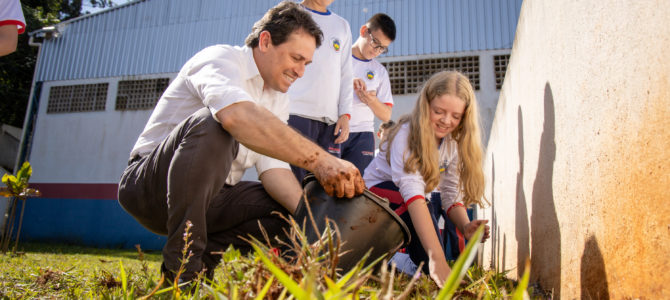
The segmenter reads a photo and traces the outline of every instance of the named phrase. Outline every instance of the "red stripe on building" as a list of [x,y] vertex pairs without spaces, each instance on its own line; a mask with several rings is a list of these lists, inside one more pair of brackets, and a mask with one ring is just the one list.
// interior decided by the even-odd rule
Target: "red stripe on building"
[[51,198],[74,199],[96,199],[117,200],[117,196],[118,184],[115,183],[107,184],[62,183],[31,183],[28,187],[34,188],[40,191],[42,195],[41,198]]

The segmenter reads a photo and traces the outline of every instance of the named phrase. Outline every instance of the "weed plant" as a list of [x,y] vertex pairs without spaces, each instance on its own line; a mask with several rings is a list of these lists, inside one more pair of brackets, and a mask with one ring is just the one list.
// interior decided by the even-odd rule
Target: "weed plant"
[[[517,289],[515,283],[505,278],[505,273],[497,273],[474,266],[468,268],[474,258],[476,242],[481,237],[481,229],[473,238],[457,261],[452,263],[452,274],[441,289],[425,275],[409,276],[398,272],[382,258],[368,262],[367,257],[361,260],[353,269],[346,272],[337,268],[341,244],[336,226],[326,226],[326,230],[318,241],[309,244],[304,234],[305,224],[300,225],[289,217],[290,229],[282,243],[284,251],[281,256],[271,245],[271,237],[265,236],[263,241],[248,238],[254,252],[246,255],[231,247],[221,253],[221,262],[210,281],[203,273],[192,283],[167,282],[159,273],[161,257],[159,253],[145,253],[138,246],[135,252],[127,250],[107,250],[65,246],[22,244],[24,255],[0,255],[0,299],[62,298],[83,299],[315,299],[527,299],[528,268]],[[188,249],[190,235],[187,227],[181,265],[185,265],[190,256]]]

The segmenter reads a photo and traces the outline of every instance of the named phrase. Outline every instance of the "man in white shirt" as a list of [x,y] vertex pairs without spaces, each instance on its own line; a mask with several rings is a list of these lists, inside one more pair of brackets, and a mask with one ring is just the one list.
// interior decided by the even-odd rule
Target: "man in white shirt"
[[[345,19],[330,11],[327,7],[335,0],[305,0],[300,3],[322,30],[324,38],[323,46],[318,48],[314,54],[313,63],[306,68],[304,79],[297,81],[289,90],[290,100],[290,115],[288,124],[319,145],[325,150],[336,157],[341,157],[340,144],[348,139],[349,131],[349,123],[353,93],[351,86],[353,78],[351,66],[351,52],[352,38],[349,24]],[[307,172],[296,164],[291,167],[297,179],[301,181]]]
[[[312,171],[330,195],[352,197],[363,192],[364,184],[359,172],[352,164],[334,157],[287,126],[288,110],[288,97],[285,93],[293,82],[304,74],[305,66],[311,62],[314,51],[321,43],[322,33],[309,15],[295,3],[286,1],[269,10],[254,26],[243,47],[220,45],[209,47],[198,53],[187,62],[162,96],[132,151],[129,163],[119,183],[119,202],[138,222],[151,231],[167,236],[161,271],[169,278],[173,278],[181,263],[184,231],[189,229],[191,256],[179,281],[190,281],[205,268],[211,273],[221,258],[211,252],[225,250],[230,244],[241,250],[249,250],[249,245],[238,237],[251,235],[262,238],[259,221],[270,236],[282,236],[286,223],[272,212],[293,213],[302,195],[302,190],[286,162]],[[257,168],[260,182],[240,182],[244,169],[253,165]]]
[[352,162],[362,174],[374,157],[375,152],[374,127],[374,118],[378,118],[383,122],[389,121],[391,117],[393,102],[389,77],[388,73],[384,66],[375,59],[379,55],[387,52],[389,46],[396,36],[396,29],[394,21],[387,14],[379,13],[372,16],[359,30],[359,36],[352,48],[352,65],[354,77],[353,85],[354,91],[354,97],[349,125],[350,131],[348,140],[341,144],[342,159]]

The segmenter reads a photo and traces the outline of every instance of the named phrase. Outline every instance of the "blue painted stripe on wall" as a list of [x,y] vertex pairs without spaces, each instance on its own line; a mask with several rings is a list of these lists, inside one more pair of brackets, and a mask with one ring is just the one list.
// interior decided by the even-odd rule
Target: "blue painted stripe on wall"
[[[153,250],[161,250],[166,240],[166,237],[155,234],[147,230],[138,223],[113,199],[79,199],[29,198],[26,204],[19,243],[26,241],[54,243],[65,243],[106,248],[133,248],[137,244],[141,245],[142,249]],[[20,214],[20,203],[19,203],[14,224],[18,226],[18,218]]]

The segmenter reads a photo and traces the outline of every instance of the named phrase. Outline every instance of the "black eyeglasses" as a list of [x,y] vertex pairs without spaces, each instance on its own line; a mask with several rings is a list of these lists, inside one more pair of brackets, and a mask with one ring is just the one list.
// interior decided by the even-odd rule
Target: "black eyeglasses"
[[373,49],[381,54],[385,54],[388,53],[388,48],[387,46],[383,46],[379,40],[378,40],[372,35],[370,30],[368,28],[367,33],[368,34],[370,39],[369,40],[371,46],[373,46]]

